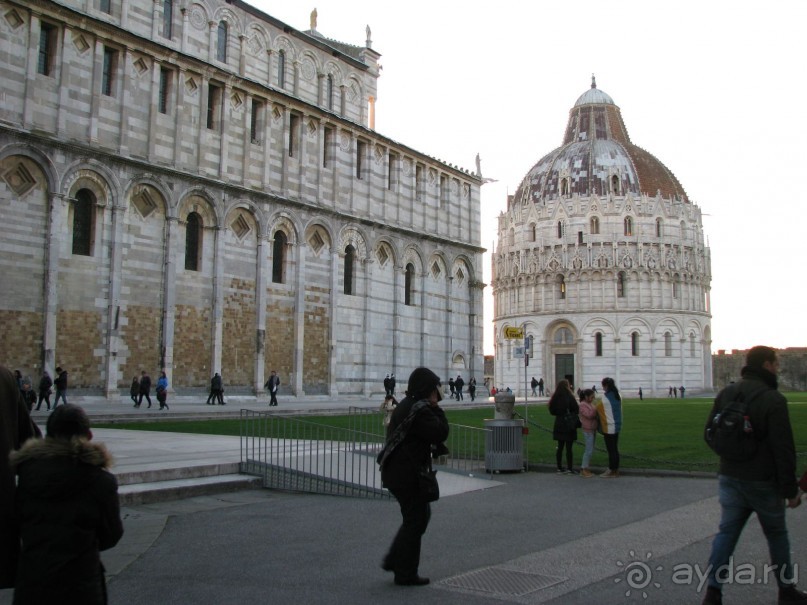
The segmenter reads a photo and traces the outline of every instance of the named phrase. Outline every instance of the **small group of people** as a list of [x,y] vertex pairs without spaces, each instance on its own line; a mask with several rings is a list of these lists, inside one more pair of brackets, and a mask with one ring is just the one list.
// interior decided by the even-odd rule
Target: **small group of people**
[[545,383],[542,377],[538,380],[533,376],[530,384],[532,391],[532,396],[544,396],[544,387]]
[[670,386],[668,392],[668,398],[678,398],[679,391],[682,399],[685,398],[685,388],[682,384],[680,387]]
[[[556,451],[556,465],[558,474],[578,475],[587,479],[595,476],[589,467],[594,448],[597,431],[602,434],[608,454],[608,469],[598,476],[605,478],[619,478],[620,457],[618,447],[618,440],[622,425],[622,399],[612,377],[602,378],[603,397],[595,402],[596,391],[592,389],[579,390],[579,404],[568,380],[560,380],[548,403],[549,412],[555,417],[553,428],[553,439],[557,442]],[[579,427],[583,433],[585,447],[580,472],[575,469],[573,463],[573,445],[577,440],[577,431]],[[566,463],[565,469],[563,465],[564,452]]]
[[67,371],[60,367],[55,368],[56,380],[54,381],[47,370],[43,370],[37,389],[35,391],[30,376],[23,376],[20,370],[15,370],[14,375],[22,400],[26,407],[29,413],[35,410],[40,410],[43,400],[46,404],[48,412],[51,408],[50,397],[55,386],[56,390],[56,397],[54,401],[54,410],[61,398],[63,404],[66,404],[67,378],[68,376]]
[[[134,375],[130,389],[130,397],[134,403],[133,407],[138,408],[140,407],[144,398],[145,398],[148,404],[147,408],[151,408],[152,403],[150,396],[152,383],[152,379],[144,369],[139,377]],[[166,371],[161,371],[156,386],[156,396],[161,410],[168,410],[167,398],[168,392],[168,381]]]
[[[448,382],[450,397],[459,401],[464,400],[463,391],[465,386],[465,382],[461,375],[458,374],[456,378],[449,378]],[[477,388],[477,380],[473,376],[469,379],[468,386],[468,393],[472,401],[475,401],[476,390]]]
[[107,601],[105,573],[99,553],[116,545],[123,533],[116,478],[109,470],[113,460],[103,445],[93,442],[89,419],[83,409],[75,405],[64,403],[48,415],[45,438],[30,416],[12,372],[0,366],[0,588],[14,588],[13,602],[17,605],[38,605],[44,603],[80,603],[90,605],[104,605]]

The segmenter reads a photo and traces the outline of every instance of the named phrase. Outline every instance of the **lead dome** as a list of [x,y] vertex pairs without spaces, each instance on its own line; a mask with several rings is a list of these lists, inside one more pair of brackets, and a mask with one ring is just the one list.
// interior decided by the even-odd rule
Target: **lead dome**
[[655,156],[631,142],[619,108],[608,94],[597,88],[596,81],[592,76],[591,88],[579,97],[570,111],[563,144],[539,160],[527,174],[516,191],[514,201],[542,203],[549,199],[571,195],[623,195],[627,194],[657,196],[689,202],[685,190],[673,173]]

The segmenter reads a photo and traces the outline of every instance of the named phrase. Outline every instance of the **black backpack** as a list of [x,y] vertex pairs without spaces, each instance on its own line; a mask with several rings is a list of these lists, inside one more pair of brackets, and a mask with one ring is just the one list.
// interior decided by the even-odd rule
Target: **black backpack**
[[714,413],[705,429],[704,438],[706,442],[713,451],[726,460],[734,462],[743,462],[752,459],[757,453],[761,436],[754,429],[750,420],[748,411],[750,403],[767,389],[762,388],[747,398],[741,393],[737,395],[720,410]]

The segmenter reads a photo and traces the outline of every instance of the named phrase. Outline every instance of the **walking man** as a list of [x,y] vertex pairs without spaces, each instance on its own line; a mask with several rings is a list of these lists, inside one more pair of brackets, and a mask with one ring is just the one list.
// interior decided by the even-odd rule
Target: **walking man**
[[539,396],[543,396],[545,395],[544,388],[544,382],[543,378],[540,378],[538,382],[538,388]]
[[279,378],[277,375],[276,371],[273,370],[270,377],[264,386],[270,391],[270,406],[278,406],[277,396],[277,392],[280,382]]
[[57,376],[54,382],[54,385],[56,389],[56,393],[54,401],[54,410],[58,405],[60,397],[63,404],[67,404],[66,396],[68,373],[60,367],[57,367],[55,371]]
[[537,389],[539,382],[535,379],[534,375],[531,380],[532,396],[537,396]]
[[757,450],[750,459],[738,461],[721,456],[719,474],[719,496],[721,515],[718,533],[713,540],[708,569],[708,586],[702,605],[722,605],[722,584],[732,581],[730,562],[737,542],[750,515],[755,512],[766,537],[774,573],[779,590],[777,603],[807,603],[807,594],[796,589],[784,507],[795,508],[801,503],[796,477],[796,461],[794,440],[788,412],[787,400],[777,389],[778,358],[774,349],[764,346],[756,346],[747,351],[745,367],[741,371],[742,380],[723,389],[717,396],[707,422],[707,428],[711,426],[711,419],[731,402],[742,400],[747,405],[746,432],[753,432],[753,437],[757,442]]
[[463,400],[463,396],[462,392],[464,385],[464,381],[460,375],[458,375],[455,381],[455,390],[457,398],[457,401]]
[[136,407],[139,408],[142,403],[144,396],[148,402],[148,408],[151,408],[152,404],[150,397],[151,379],[145,371],[142,371],[140,381],[139,399]]

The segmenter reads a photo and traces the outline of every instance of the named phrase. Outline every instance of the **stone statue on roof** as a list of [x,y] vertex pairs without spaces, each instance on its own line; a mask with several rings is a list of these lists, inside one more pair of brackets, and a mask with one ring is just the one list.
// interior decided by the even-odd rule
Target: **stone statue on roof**
[[371,29],[369,25],[369,23],[366,27],[366,47],[368,48],[372,48]]
[[311,13],[310,16],[310,29],[315,31],[317,28],[317,18],[318,14],[316,8],[314,8]]

